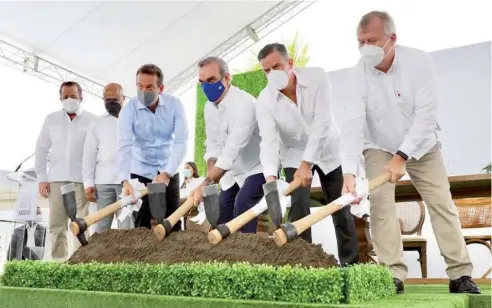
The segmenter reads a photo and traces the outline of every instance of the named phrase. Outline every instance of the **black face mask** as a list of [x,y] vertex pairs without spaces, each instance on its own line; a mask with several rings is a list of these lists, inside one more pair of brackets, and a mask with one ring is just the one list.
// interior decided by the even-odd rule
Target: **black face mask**
[[116,100],[107,100],[105,103],[105,107],[108,113],[113,116],[116,117],[118,117],[121,107],[120,103]]

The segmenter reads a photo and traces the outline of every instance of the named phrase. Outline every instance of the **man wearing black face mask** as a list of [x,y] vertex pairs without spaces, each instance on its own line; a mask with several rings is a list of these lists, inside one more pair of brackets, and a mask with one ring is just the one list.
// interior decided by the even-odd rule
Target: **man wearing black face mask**
[[[118,117],[123,104],[124,97],[122,88],[120,84],[110,83],[104,89],[103,99],[107,113],[103,115],[93,123],[87,134],[84,147],[82,171],[83,175],[85,192],[87,200],[97,203],[97,211],[117,201],[118,197],[122,191],[122,186],[118,179],[118,172],[116,164]],[[112,215],[98,222],[95,226],[95,232],[100,233],[110,229],[113,219]],[[128,217],[118,224],[119,229],[128,229],[132,227],[132,222],[131,217]]]

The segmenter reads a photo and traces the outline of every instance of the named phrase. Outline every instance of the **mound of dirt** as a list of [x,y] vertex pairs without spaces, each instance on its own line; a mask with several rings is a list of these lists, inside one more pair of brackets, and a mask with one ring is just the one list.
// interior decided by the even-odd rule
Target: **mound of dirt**
[[299,238],[281,247],[276,246],[272,239],[259,237],[255,234],[234,233],[217,245],[211,245],[207,239],[207,234],[197,231],[181,231],[172,233],[161,242],[157,241],[152,231],[145,228],[128,230],[110,230],[100,234],[95,234],[91,237],[87,246],[80,247],[68,261],[69,264],[86,263],[93,261],[103,263],[134,262],[151,263],[155,264],[162,263],[172,264],[199,261],[246,262],[259,264],[282,265],[300,265],[308,267],[328,267],[339,266],[333,255],[326,254],[319,245],[310,244]]

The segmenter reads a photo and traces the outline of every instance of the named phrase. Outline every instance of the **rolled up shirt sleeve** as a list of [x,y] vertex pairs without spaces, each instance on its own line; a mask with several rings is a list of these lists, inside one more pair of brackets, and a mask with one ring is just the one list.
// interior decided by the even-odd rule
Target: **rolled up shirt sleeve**
[[230,170],[242,151],[248,144],[254,131],[257,126],[255,107],[255,103],[252,97],[250,101],[244,101],[233,108],[234,124],[230,129],[230,133],[223,149],[215,164],[216,167],[225,170]]
[[415,97],[414,120],[406,134],[403,142],[399,148],[399,150],[407,155],[409,159],[412,158],[415,151],[423,141],[425,141],[426,136],[431,136],[437,125],[438,85],[436,70],[429,54],[426,53],[422,55],[422,60],[417,72],[419,74]]
[[[331,114],[332,90],[330,81],[327,73],[320,68],[316,75],[317,83],[317,90],[314,102],[314,117],[312,125],[312,129],[309,135],[305,150],[303,156],[304,161],[312,163],[318,161],[320,153],[324,144],[326,144],[325,139],[327,139],[329,130],[332,124],[332,118],[327,115]],[[338,154],[338,148],[332,152]]]
[[270,99],[274,99],[269,94],[265,93],[260,96],[257,102],[256,109],[256,117],[258,122],[260,137],[261,135],[260,150],[260,158],[265,178],[269,176],[273,176],[278,177],[278,173],[280,165],[280,144],[276,122],[268,106]]
[[355,67],[352,72],[352,82],[350,82],[351,87],[345,90],[345,102],[344,106],[345,110],[346,120],[341,123],[341,151],[342,169],[344,174],[353,174],[354,176],[358,176],[359,163],[361,163],[364,143],[364,131],[366,123],[366,108],[365,87],[363,71],[360,67]]
[[48,117],[46,117],[43,124],[40,132],[37,139],[35,151],[35,171],[37,178],[40,183],[44,182],[48,182],[47,169],[47,164],[52,142],[49,132],[49,128]]
[[91,125],[87,133],[84,145],[82,163],[82,173],[84,184],[84,188],[95,187],[95,173],[97,158],[99,140],[97,136],[97,122],[99,121],[94,121]]
[[133,128],[134,116],[130,104],[128,104],[124,107],[123,107],[118,117],[118,138],[117,155],[118,177],[118,181],[122,182],[131,178],[130,170],[132,155],[132,149],[134,137]]
[[166,165],[158,169],[161,173],[165,172],[172,176],[176,173],[179,167],[183,161],[186,155],[187,150],[188,136],[188,128],[186,116],[182,102],[176,98],[175,106],[176,106],[174,118],[174,139],[172,151],[169,159],[167,165]]

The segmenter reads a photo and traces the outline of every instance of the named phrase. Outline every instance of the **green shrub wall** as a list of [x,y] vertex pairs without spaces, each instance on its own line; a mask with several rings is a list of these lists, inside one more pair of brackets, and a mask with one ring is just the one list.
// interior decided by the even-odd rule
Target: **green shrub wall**
[[[206,137],[204,115],[204,107],[207,100],[199,84],[197,87],[196,115],[195,124],[195,141],[194,158],[201,176],[206,174],[206,163],[203,158],[205,151],[205,143]],[[232,84],[256,97],[263,90],[267,83],[264,73],[260,70],[241,74],[233,75]]]

